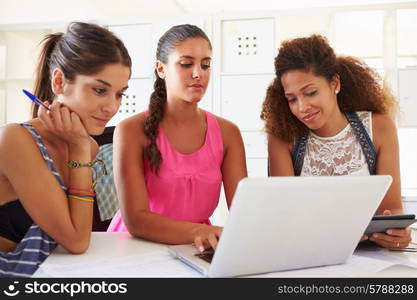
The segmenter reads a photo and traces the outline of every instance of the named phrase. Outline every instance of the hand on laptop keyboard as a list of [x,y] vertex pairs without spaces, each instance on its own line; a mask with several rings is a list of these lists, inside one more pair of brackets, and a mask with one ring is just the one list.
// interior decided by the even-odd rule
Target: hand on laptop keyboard
[[211,262],[213,258],[214,254],[215,251],[211,248],[199,253],[197,253],[194,255],[208,262],[208,263],[212,263]]
[[216,249],[218,241],[222,232],[222,227],[210,225],[202,224],[196,224],[196,226],[193,232],[194,246],[201,252],[202,252],[206,249],[211,248]]

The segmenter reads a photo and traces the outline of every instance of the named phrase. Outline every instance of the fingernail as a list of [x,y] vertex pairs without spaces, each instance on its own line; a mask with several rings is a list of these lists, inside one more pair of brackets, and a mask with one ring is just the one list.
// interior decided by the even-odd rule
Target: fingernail
[[200,252],[203,252],[205,250],[203,246],[199,246],[198,248]]
[[374,239],[375,238],[378,238],[380,236],[377,234],[373,234]]
[[392,230],[389,230],[388,229],[387,234],[392,234]]

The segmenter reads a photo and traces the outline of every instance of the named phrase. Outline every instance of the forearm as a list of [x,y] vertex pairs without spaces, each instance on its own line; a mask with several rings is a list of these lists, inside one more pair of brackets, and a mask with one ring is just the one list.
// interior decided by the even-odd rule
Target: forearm
[[[79,198],[68,197],[69,211],[70,217],[72,224],[73,231],[72,233],[78,244],[79,242],[82,248],[88,246],[92,227],[93,202],[88,200],[94,200],[93,197],[88,198],[84,198],[84,200],[80,200]],[[81,167],[79,168],[70,168],[69,176],[68,189],[78,189],[86,191],[92,190],[92,167]],[[90,146],[74,146],[70,147],[69,160],[78,161],[76,162],[86,163],[91,161]],[[73,194],[73,190],[69,191]]]
[[157,242],[168,244],[188,244],[193,243],[196,233],[199,228],[208,225],[197,223],[173,220],[155,213],[149,212],[140,212],[133,215],[132,221],[125,223],[130,233],[134,236],[139,237]]

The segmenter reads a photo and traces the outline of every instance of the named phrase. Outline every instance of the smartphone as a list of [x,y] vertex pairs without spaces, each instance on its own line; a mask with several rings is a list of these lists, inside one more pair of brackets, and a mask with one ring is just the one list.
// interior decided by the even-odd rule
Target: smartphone
[[400,229],[405,228],[409,226],[417,221],[414,214],[403,214],[399,215],[380,215],[374,216],[363,234],[367,235],[371,235],[372,233],[385,232],[389,229]]

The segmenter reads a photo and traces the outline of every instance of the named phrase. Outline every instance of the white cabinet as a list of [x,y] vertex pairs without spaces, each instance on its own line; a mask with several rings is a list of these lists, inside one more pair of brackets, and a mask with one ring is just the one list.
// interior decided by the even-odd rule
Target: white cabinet
[[399,79],[398,77],[399,86],[399,90],[400,112],[400,126],[405,127],[417,127],[417,69],[415,68],[409,69],[401,69],[398,71]]
[[227,20],[222,22],[222,73],[269,73],[273,72],[273,67],[274,49],[276,45],[274,43],[274,19],[269,18],[265,19],[239,20]]
[[268,175],[267,168],[267,158],[248,158],[247,161],[248,176],[251,177],[267,177]]
[[155,54],[151,52],[152,48],[152,24],[140,24],[137,25],[110,26],[108,29],[118,36],[124,43],[132,59],[132,78],[137,78],[150,77],[153,75],[154,63],[155,59],[154,58]]
[[5,85],[2,83],[0,83],[0,126],[6,123],[6,99],[5,95],[6,93],[5,89]]
[[267,150],[266,137],[263,131],[264,123],[260,118],[263,102],[265,98],[267,89],[274,77],[274,62],[276,43],[275,17],[267,18],[247,18],[227,20],[219,20],[221,33],[221,62],[219,86],[220,106],[220,112],[223,117],[235,123],[241,131],[245,148],[248,176],[253,177],[267,177]]
[[242,131],[262,130],[263,126],[263,122],[260,118],[262,104],[265,97],[267,88],[273,78],[273,74],[269,75],[223,75],[221,81],[221,108],[222,116],[237,124]]
[[263,158],[267,157],[267,144],[266,135],[264,132],[260,131],[255,131],[257,132],[242,132],[242,136],[244,143],[245,151],[247,159],[248,158]]

